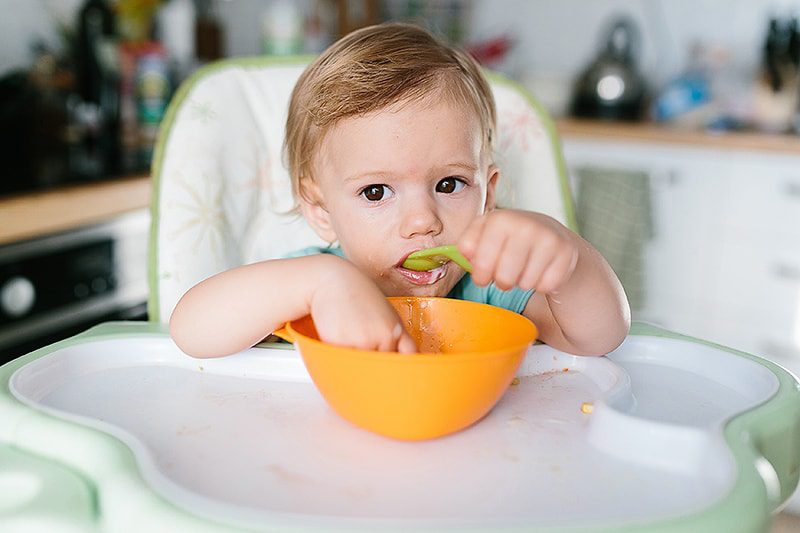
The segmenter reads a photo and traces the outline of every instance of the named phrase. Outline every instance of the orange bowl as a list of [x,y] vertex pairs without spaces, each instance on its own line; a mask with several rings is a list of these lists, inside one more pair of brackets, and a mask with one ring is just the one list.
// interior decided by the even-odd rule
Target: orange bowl
[[360,427],[382,435],[404,440],[420,440],[438,437],[460,430],[476,422],[489,412],[509,386],[530,344],[536,339],[537,330],[534,324],[522,315],[490,305],[453,299],[418,297],[389,297],[389,302],[394,306],[421,352],[414,355],[361,350],[337,346],[320,341],[312,319],[307,317],[288,323],[278,334],[295,344],[315,385],[328,403],[340,416]]

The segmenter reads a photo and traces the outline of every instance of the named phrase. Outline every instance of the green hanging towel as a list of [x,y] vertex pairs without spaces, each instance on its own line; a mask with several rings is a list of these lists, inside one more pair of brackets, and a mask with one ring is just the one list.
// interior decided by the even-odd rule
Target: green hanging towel
[[626,292],[632,311],[640,310],[645,303],[646,291],[644,257],[646,243],[653,237],[653,224],[651,210],[651,196],[649,176],[645,171],[591,167],[576,168],[575,175],[578,183],[576,216],[581,234],[605,257],[619,278]]

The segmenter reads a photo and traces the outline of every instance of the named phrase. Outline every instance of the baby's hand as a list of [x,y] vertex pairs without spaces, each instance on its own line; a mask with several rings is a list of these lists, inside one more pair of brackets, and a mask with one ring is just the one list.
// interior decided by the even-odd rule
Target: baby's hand
[[492,211],[480,217],[471,223],[457,244],[460,251],[473,264],[472,279],[477,285],[484,286],[493,281],[502,291],[517,287],[525,290],[534,289],[544,294],[556,291],[569,279],[575,269],[579,255],[579,237],[553,218],[539,213],[525,211],[500,209]]
[[417,353],[417,348],[413,340],[403,327],[400,317],[375,284],[349,263],[343,262],[342,268],[337,268],[320,288],[313,294],[310,307],[316,328],[321,340],[332,344],[367,350],[388,351],[395,351],[403,353]]

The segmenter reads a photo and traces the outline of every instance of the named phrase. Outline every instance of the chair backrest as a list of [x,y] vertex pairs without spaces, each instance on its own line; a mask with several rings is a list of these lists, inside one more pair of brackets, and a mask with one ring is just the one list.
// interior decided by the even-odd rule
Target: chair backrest
[[[300,216],[287,213],[294,207],[289,176],[282,162],[284,128],[291,90],[310,58],[242,58],[219,61],[201,69],[181,85],[171,103],[161,127],[153,162],[152,222],[149,265],[150,292],[148,310],[151,322],[166,322],[180,297],[195,283],[225,269],[283,255],[304,247],[324,244]],[[491,73],[489,77],[499,111],[496,160],[501,170],[498,205],[545,212],[576,230],[571,196],[560,146],[549,118],[535,100],[518,85]]]

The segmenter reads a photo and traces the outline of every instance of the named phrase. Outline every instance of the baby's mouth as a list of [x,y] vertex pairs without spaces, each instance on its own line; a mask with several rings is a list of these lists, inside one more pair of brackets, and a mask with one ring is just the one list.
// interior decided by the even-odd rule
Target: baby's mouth
[[394,268],[406,279],[412,283],[418,285],[431,285],[437,282],[445,276],[449,263],[445,263],[445,264],[435,269],[427,271],[416,271],[404,268],[401,263]]

